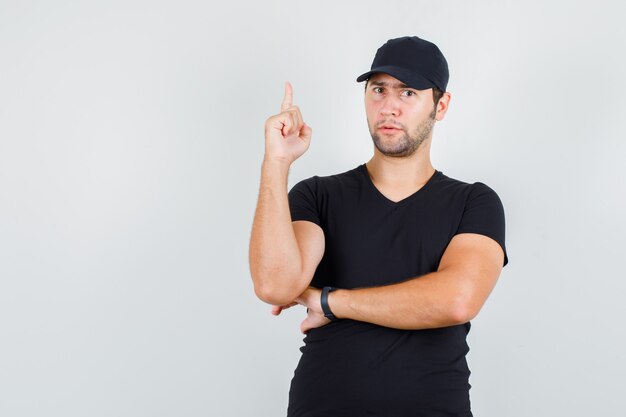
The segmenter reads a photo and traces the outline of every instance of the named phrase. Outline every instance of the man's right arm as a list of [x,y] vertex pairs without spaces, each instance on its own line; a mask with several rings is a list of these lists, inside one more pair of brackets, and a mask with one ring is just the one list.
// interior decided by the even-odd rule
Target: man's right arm
[[289,166],[281,162],[264,160],[262,170],[260,192],[252,229],[249,258],[250,268],[256,294],[261,300],[274,305],[287,305],[306,290],[321,259],[324,251],[324,235],[322,229],[314,223],[307,221],[291,221],[287,193],[287,174]]
[[303,121],[299,108],[292,105],[292,87],[287,82],[280,114],[268,118],[265,128],[265,156],[262,168],[259,197],[252,228],[249,252],[250,269],[256,295],[265,302],[275,305],[287,305],[306,290],[321,259],[324,251],[324,237],[322,229],[316,224],[306,221],[291,221],[287,190],[288,173],[291,163],[305,152],[310,144],[311,130]]

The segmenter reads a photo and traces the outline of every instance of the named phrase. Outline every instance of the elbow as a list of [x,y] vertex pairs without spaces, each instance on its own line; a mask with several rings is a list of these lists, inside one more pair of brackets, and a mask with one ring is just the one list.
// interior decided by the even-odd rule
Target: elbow
[[464,324],[474,319],[478,314],[480,310],[480,305],[477,305],[470,297],[464,296],[458,296],[451,304],[450,302],[449,317],[450,321],[454,324]]
[[266,285],[256,285],[255,283],[254,289],[256,296],[261,300],[269,304],[274,305],[280,306],[288,304],[294,300],[299,294],[295,295],[295,296],[279,288],[274,288],[270,286]]
[[451,310],[450,315],[450,321],[454,324],[464,324],[472,320],[477,315],[470,310],[467,306],[459,306]]
[[262,268],[251,263],[250,272],[256,297],[265,302],[272,305],[283,305],[289,303],[291,300],[284,302],[286,297],[284,290],[285,285],[280,284],[286,282],[281,276],[285,276],[284,271],[281,271],[277,268]]
[[253,277],[255,295],[261,300],[272,305],[285,305],[290,303],[302,293],[306,288],[300,288],[295,278],[285,277],[280,278],[275,274],[270,274],[265,276],[259,275]]
[[449,318],[453,324],[464,324],[474,319],[479,313],[486,299],[484,292],[481,288],[473,283],[474,280],[468,277],[460,282],[456,282],[454,287],[449,294],[448,303],[447,302],[448,309],[447,313]]

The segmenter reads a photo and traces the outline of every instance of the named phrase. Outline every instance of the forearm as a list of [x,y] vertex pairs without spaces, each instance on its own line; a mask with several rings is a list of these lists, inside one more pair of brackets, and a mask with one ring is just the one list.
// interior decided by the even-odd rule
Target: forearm
[[373,323],[388,327],[404,329],[418,329],[442,327],[466,323],[477,315],[493,289],[503,267],[504,253],[501,247],[495,240],[480,234],[465,233],[454,236],[442,257],[437,271],[399,283],[385,286],[350,290],[337,290],[329,295],[329,304],[335,316]]
[[284,304],[292,300],[306,288],[307,282],[299,282],[302,269],[302,263],[301,256],[291,221],[287,192],[287,183],[289,167],[289,163],[273,160],[264,160],[262,168],[260,191],[252,228],[249,252],[250,269],[256,293],[259,298],[271,304]]
[[[453,237],[442,257],[437,271],[399,283],[382,286],[348,290],[340,289],[330,293],[328,299],[329,308],[338,319],[351,319],[399,329],[420,329],[444,327],[468,322],[477,315],[495,285],[503,266],[504,254],[502,247],[495,240],[483,235],[464,232]],[[319,323],[319,316],[323,317],[320,299],[320,289],[310,287],[295,300],[310,309],[308,316],[301,328],[305,331],[325,324],[329,321]]]
[[402,329],[421,329],[442,327],[464,323],[470,320],[474,314],[468,301],[472,295],[468,293],[469,288],[464,288],[457,276],[457,272],[451,270],[435,272],[399,283],[385,286],[350,290],[336,290],[329,295],[329,304],[336,317],[368,322],[388,327]]

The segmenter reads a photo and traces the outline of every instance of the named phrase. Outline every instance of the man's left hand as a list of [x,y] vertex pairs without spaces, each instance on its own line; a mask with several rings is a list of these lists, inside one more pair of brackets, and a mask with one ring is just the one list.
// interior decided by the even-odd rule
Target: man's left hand
[[305,291],[291,303],[283,306],[273,306],[272,310],[272,314],[279,315],[282,310],[289,308],[297,304],[299,304],[307,308],[307,316],[300,325],[300,329],[303,334],[305,334],[311,329],[321,327],[331,322],[325,317],[322,310],[320,301],[321,297],[321,290],[313,287],[310,287]]

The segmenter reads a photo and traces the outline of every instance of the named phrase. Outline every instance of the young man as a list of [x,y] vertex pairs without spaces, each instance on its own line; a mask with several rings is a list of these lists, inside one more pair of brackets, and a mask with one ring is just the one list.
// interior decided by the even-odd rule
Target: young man
[[287,83],[280,114],[268,118],[265,128],[265,157],[262,170],[260,192],[250,243],[250,264],[256,295],[273,306],[273,315],[297,304],[307,307],[307,317],[301,324],[305,345],[290,388],[288,416],[327,416],[471,416],[469,392],[466,337],[471,324],[493,288],[503,267],[507,262],[504,238],[504,210],[496,193],[483,183],[470,184],[451,178],[431,166],[430,154],[433,125],[444,118],[452,96],[447,91],[448,64],[437,46],[416,36],[388,40],[377,52],[370,70],[356,79],[366,81],[365,104],[369,128],[374,144],[374,154],[368,162],[346,172],[324,177],[315,176],[298,183],[286,194],[289,165],[308,149],[312,132],[292,100],[292,87]]

